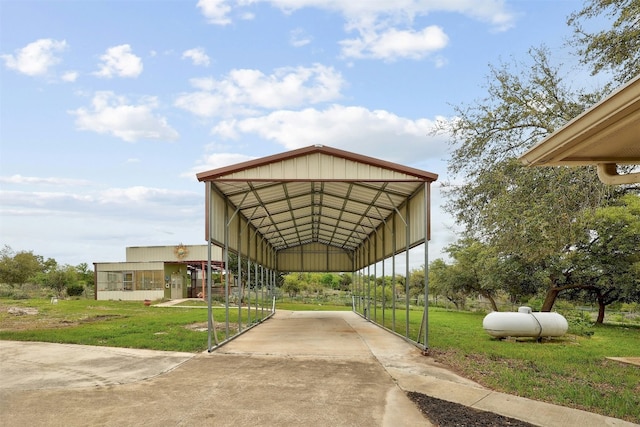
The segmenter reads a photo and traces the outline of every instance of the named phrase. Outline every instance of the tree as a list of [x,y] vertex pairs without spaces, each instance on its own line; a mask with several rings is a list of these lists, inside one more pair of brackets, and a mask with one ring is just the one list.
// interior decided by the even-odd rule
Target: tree
[[595,299],[599,308],[596,323],[603,323],[606,306],[617,301],[638,302],[640,295],[640,197],[633,195],[627,195],[612,205],[600,208],[590,215],[588,219],[591,226],[581,242],[576,246],[575,255],[575,262],[581,266],[578,270],[579,279],[584,283],[583,290]]
[[462,288],[456,286],[455,278],[451,271],[454,268],[443,260],[439,258],[431,262],[429,268],[429,276],[430,288],[433,295],[438,295],[442,296],[454,304],[457,310],[464,309],[466,299],[468,295]]
[[462,290],[467,294],[478,294],[489,300],[493,311],[499,311],[495,300],[495,296],[500,287],[500,283],[492,279],[491,271],[495,269],[497,260],[491,252],[489,247],[476,240],[470,239],[463,239],[459,243],[455,243],[449,246],[446,250],[455,262],[447,273],[453,276],[451,279],[455,284],[454,286]]
[[341,273],[339,278],[340,290],[347,291],[349,290],[352,283],[352,275],[347,273]]
[[[583,64],[591,65],[593,75],[603,71],[612,71],[616,83],[624,83],[640,73],[640,2],[636,0],[590,0],[581,10],[570,15],[566,23],[573,28],[574,34],[571,44],[577,48],[577,52]],[[585,29],[584,22],[603,17],[608,18],[612,26],[598,31],[589,31]]]
[[0,252],[0,282],[7,284],[12,287],[21,286],[26,283],[31,278],[43,270],[43,261],[42,256],[34,255],[32,251],[20,251],[15,254],[9,246],[5,245]]
[[548,288],[542,311],[550,311],[557,296],[565,285],[563,271],[566,267],[567,253],[584,229],[580,219],[585,211],[592,211],[618,196],[620,192],[599,182],[595,171],[588,167],[561,167],[531,168],[521,165],[517,157],[548,134],[583,111],[601,97],[600,93],[586,93],[569,89],[560,76],[559,68],[551,64],[548,51],[544,48],[530,50],[531,64],[504,64],[500,67],[491,67],[488,79],[488,96],[469,107],[456,107],[457,119],[443,126],[452,136],[455,145],[449,164],[450,171],[464,179],[463,185],[449,187],[447,208],[464,228],[466,237],[475,239],[491,247],[498,259],[516,259],[529,265],[535,265],[544,270],[547,278],[542,284]]
[[61,297],[67,286],[77,283],[77,275],[75,267],[66,265],[53,271],[48,273],[45,280],[45,285],[55,291],[57,296]]
[[420,296],[424,295],[424,289],[425,269],[423,264],[421,267],[416,269],[411,269],[409,277],[410,296],[416,300],[416,304],[418,303]]
[[82,282],[82,284],[89,286],[93,286],[95,278],[94,273],[89,267],[87,263],[80,263],[75,268],[78,276],[78,280]]
[[289,274],[285,276],[284,281],[282,288],[283,292],[286,292],[290,297],[294,297],[301,291],[301,286],[299,278],[297,274]]

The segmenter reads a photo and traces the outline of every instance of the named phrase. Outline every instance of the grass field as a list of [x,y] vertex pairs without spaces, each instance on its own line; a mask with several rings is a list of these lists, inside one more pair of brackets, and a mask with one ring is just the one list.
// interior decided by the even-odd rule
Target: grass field
[[[633,326],[608,326],[590,327],[590,334],[569,334],[562,338],[540,342],[530,339],[500,341],[492,338],[482,330],[483,314],[431,308],[429,314],[429,347],[431,355],[455,371],[492,389],[640,423],[640,367],[612,361],[606,357],[640,357],[640,328]],[[207,345],[207,311],[202,307],[146,307],[140,302],[77,300],[62,301],[53,305],[47,300],[16,300],[0,299],[0,339],[71,343],[194,352],[205,350]],[[295,310],[349,310],[343,305],[285,303],[276,305],[278,309]],[[219,341],[225,338],[225,309],[213,309]],[[410,332],[415,337],[419,328],[422,312],[412,310],[409,314]],[[405,311],[396,310],[396,330],[404,330],[406,322]],[[237,329],[238,309],[230,308],[230,328]],[[24,310],[35,309],[38,313],[17,315],[8,313],[10,308]],[[247,311],[241,310],[243,328],[250,324]],[[391,328],[390,313],[385,313],[385,326]],[[261,311],[251,313],[252,324]]]

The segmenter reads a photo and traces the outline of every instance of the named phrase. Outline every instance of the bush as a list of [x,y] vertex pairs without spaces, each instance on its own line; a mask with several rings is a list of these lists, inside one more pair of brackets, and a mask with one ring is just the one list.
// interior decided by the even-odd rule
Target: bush
[[66,289],[69,296],[80,296],[83,294],[85,289],[84,285],[80,284],[69,284],[71,285],[67,285]]

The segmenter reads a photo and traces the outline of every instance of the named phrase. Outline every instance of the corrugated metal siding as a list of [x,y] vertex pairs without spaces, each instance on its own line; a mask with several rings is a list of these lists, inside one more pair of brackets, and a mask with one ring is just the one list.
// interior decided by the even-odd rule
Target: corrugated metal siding
[[312,243],[280,251],[279,250],[277,270],[282,271],[326,272],[328,271],[341,272],[353,271],[352,254],[344,251],[339,248],[335,248],[319,243]]
[[339,180],[408,181],[419,181],[416,177],[368,164],[320,153],[313,153],[305,156],[273,162],[269,164],[231,173],[225,176],[225,179],[250,181],[257,180],[271,180],[275,177],[285,180]]

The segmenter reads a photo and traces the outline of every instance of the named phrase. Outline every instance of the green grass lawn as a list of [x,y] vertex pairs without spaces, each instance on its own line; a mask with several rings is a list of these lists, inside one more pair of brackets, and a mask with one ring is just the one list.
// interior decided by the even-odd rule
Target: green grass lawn
[[483,314],[432,309],[429,316],[430,325],[429,342],[432,355],[466,377],[474,380],[492,389],[533,399],[586,410],[635,422],[640,422],[640,367],[610,360],[606,357],[640,357],[640,328],[602,325],[593,328],[593,335],[589,337],[569,334],[564,337],[538,342],[534,339],[500,340],[490,337],[482,328]]
[[[160,350],[195,352],[207,350],[207,310],[184,307],[146,307],[140,302],[119,301],[65,300],[53,305],[47,300],[0,300],[0,339],[50,342],[137,348]],[[223,341],[226,336],[225,308],[215,308],[213,312],[218,340]],[[249,314],[246,309],[241,312],[243,329],[269,313],[254,309]],[[38,309],[38,314],[16,316],[8,313],[8,307],[29,307]],[[238,309],[230,309],[230,335],[234,334],[238,327]]]
[[[640,423],[640,367],[607,360],[608,356],[640,357],[640,328],[632,326],[601,326],[591,328],[593,335],[589,337],[570,334],[562,338],[540,342],[530,339],[500,341],[489,336],[482,328],[483,314],[431,308],[429,314],[429,349],[432,356],[455,371],[492,389]],[[205,350],[207,345],[207,310],[184,307],[146,307],[140,302],[80,300],[61,301],[55,305],[46,300],[14,300],[0,299],[0,339],[39,341],[194,352]],[[277,310],[349,310],[343,305],[295,303],[277,303]],[[213,309],[218,340],[225,338],[225,309]],[[416,338],[422,315],[420,311],[410,311],[409,318],[411,336]],[[402,310],[396,310],[396,330],[403,333],[406,327],[406,313]],[[37,309],[38,313],[18,316],[8,313],[8,307]],[[238,309],[234,307],[229,310],[231,334],[237,329]],[[249,324],[248,311],[241,310],[243,328]],[[251,311],[251,324],[263,313],[261,309]],[[385,326],[391,329],[391,311],[385,313]],[[376,312],[381,322],[381,309]]]

